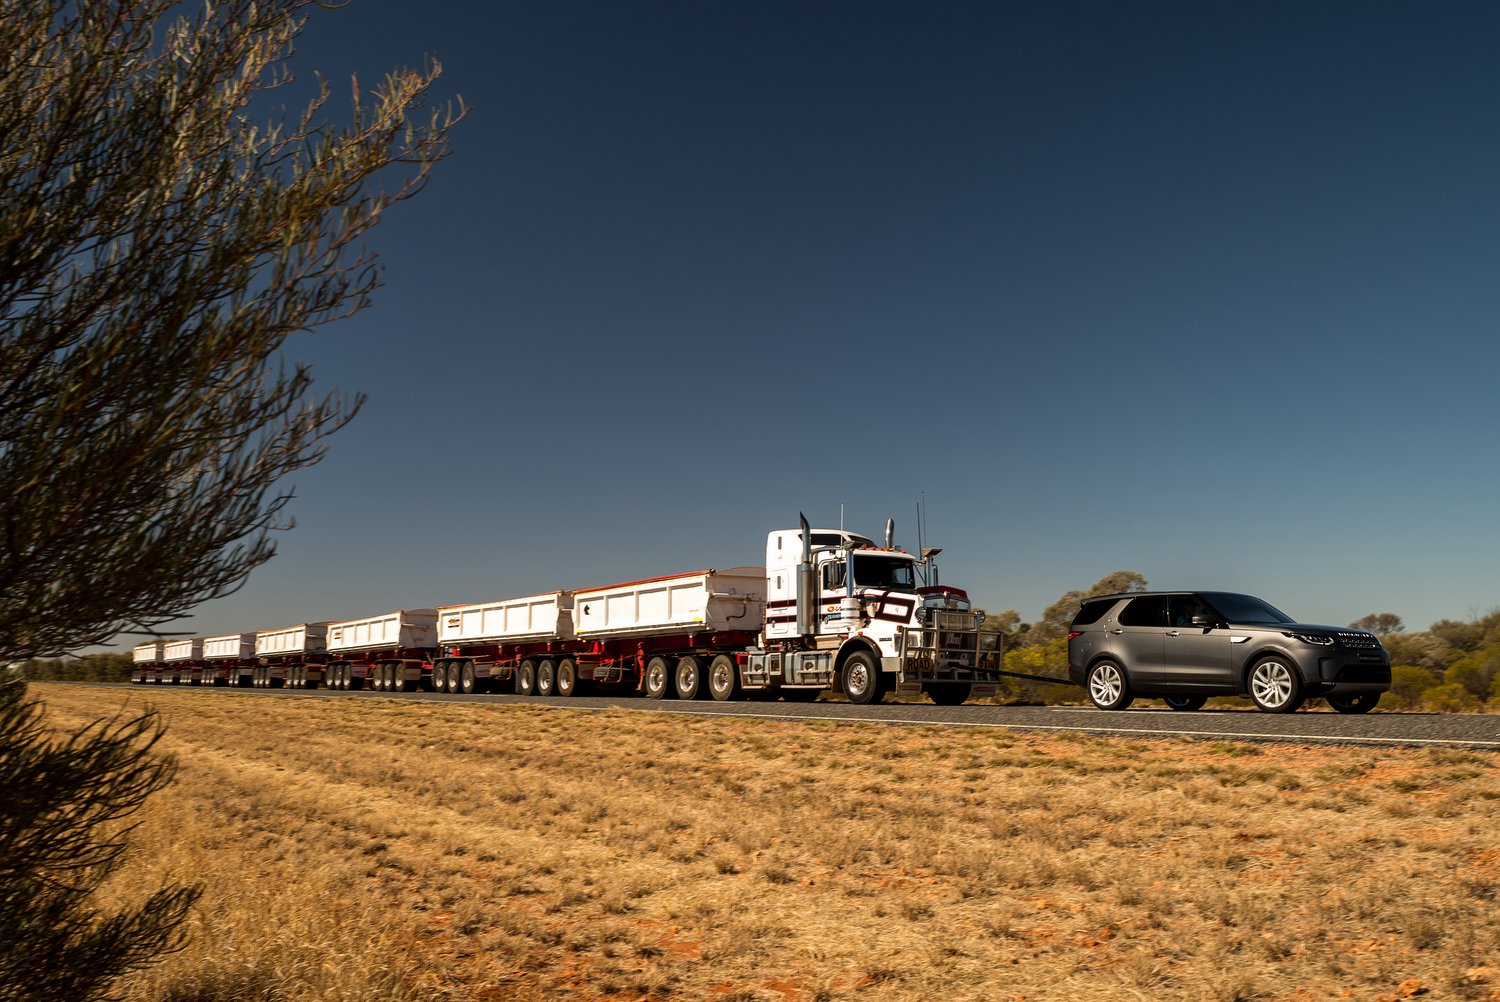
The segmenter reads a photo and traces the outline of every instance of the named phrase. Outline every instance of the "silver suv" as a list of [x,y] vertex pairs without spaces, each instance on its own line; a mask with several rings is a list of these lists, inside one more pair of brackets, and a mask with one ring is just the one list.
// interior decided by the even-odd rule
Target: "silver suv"
[[1068,641],[1069,677],[1087,690],[1094,705],[1105,710],[1125,709],[1136,696],[1163,698],[1173,710],[1197,710],[1209,696],[1248,695],[1263,712],[1293,713],[1309,697],[1322,697],[1339,713],[1367,713],[1391,684],[1390,659],[1375,634],[1357,630],[1300,624],[1260,599],[1238,593],[1207,592],[1145,592],[1086,599],[1071,624]]

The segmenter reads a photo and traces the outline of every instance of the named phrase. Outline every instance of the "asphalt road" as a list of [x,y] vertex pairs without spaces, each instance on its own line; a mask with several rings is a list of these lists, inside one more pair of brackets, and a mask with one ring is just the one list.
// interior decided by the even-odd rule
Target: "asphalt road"
[[[1263,714],[1252,709],[1176,712],[1150,705],[1112,712],[1076,707],[1022,707],[979,704],[945,707],[923,703],[858,706],[840,702],[794,703],[653,701],[631,696],[526,697],[495,694],[461,696],[423,692],[391,693],[274,689],[219,689],[221,693],[270,698],[400,699],[418,701],[462,701],[594,710],[616,708],[705,716],[720,715],[786,720],[855,721],[905,726],[990,727],[1135,736],[1365,745],[1445,746],[1500,750],[1500,715],[1396,713],[1356,715],[1302,711],[1292,714]],[[158,686],[135,687],[148,694]]]

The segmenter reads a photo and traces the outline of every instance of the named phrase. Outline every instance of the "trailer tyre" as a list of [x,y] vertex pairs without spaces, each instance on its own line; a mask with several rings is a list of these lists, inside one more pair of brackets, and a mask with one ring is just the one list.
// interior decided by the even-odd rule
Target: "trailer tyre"
[[390,682],[389,687],[391,691],[400,692],[405,692],[407,685],[407,681],[405,677],[405,667],[402,663],[391,666]]
[[532,659],[522,660],[515,673],[515,693],[524,696],[530,696],[535,693],[536,677],[536,664]]
[[450,681],[449,672],[450,662],[440,661],[433,665],[429,684],[432,692],[445,693],[450,691]]
[[555,689],[558,696],[565,697],[571,697],[577,694],[578,688],[578,675],[576,662],[571,658],[563,658],[558,661],[556,669]]
[[674,676],[674,685],[677,696],[681,699],[690,700],[700,699],[704,694],[701,660],[695,656],[689,655],[678,660]]
[[877,703],[881,701],[884,696],[879,668],[875,660],[867,651],[856,651],[848,656],[844,664],[842,676],[845,695],[851,703],[862,705]]
[[536,694],[540,696],[549,697],[555,694],[556,688],[556,664],[550,659],[545,659],[538,665],[536,677]]
[[665,658],[658,656],[650,659],[646,667],[644,683],[646,695],[652,699],[658,700],[666,698],[673,691],[672,673]]
[[728,701],[741,694],[738,673],[738,667],[733,657],[722,654],[715,657],[709,666],[708,675],[708,688],[713,699],[717,701]]
[[474,667],[472,662],[464,661],[455,666],[456,679],[450,674],[450,690],[466,695],[474,693],[477,687]]

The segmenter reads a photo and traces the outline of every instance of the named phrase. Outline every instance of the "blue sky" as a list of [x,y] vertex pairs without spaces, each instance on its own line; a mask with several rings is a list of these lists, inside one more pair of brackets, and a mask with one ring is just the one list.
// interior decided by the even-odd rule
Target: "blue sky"
[[899,542],[914,548],[916,502],[925,493],[929,544],[944,546],[943,576],[987,608],[1035,617],[1062,593],[1130,568],[1154,585],[1251,591],[1307,621],[1339,623],[1390,610],[1415,628],[1500,607],[1495,317],[1500,314],[1499,7],[1491,4],[1275,3],[546,3],[471,5],[355,0],[342,10],[314,11],[296,66],[332,78],[338,115],[351,71],[372,84],[385,69],[438,55],[446,94],[472,105],[428,191],[393,211],[371,239],[387,269],[373,309],[293,344],[325,389],[367,392],[370,402],[320,466],[295,477],[297,527],[243,589],[173,627],[206,635],[500,598],[709,567],[761,563],[766,531],[808,518],[874,533],[894,515]]

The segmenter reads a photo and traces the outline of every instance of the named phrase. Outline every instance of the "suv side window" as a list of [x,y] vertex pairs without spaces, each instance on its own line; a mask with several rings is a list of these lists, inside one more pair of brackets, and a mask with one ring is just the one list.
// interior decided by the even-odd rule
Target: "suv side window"
[[1085,601],[1071,623],[1073,629],[1083,626],[1091,625],[1099,621],[1109,609],[1116,604],[1117,599],[1097,599]]
[[1162,596],[1151,596],[1134,599],[1123,609],[1119,617],[1119,623],[1123,626],[1156,627],[1165,627],[1167,622],[1166,617],[1166,598]]

